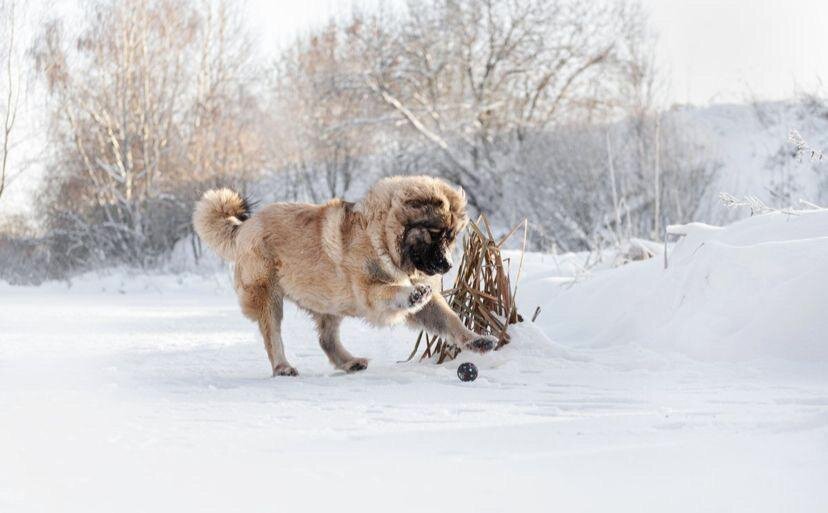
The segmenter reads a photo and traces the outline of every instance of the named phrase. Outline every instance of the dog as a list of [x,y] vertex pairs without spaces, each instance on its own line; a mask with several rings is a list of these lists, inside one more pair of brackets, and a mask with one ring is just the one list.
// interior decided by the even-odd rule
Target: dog
[[207,191],[196,205],[193,216],[195,230],[202,240],[223,258],[235,263],[234,285],[243,313],[258,323],[274,376],[295,376],[299,373],[286,359],[281,331],[284,299],[290,300],[309,313],[315,322],[321,347],[334,367],[349,373],[367,369],[368,359],[351,356],[340,341],[339,326],[343,317],[357,317],[379,327],[403,322],[441,336],[458,346],[476,352],[491,351],[498,340],[490,335],[479,335],[466,328],[439,292],[440,276],[452,267],[451,255],[457,238],[468,222],[464,192],[439,179],[426,176],[382,178],[356,203],[334,199],[322,205],[295,203],[273,203],[252,214],[248,200],[226,188]]

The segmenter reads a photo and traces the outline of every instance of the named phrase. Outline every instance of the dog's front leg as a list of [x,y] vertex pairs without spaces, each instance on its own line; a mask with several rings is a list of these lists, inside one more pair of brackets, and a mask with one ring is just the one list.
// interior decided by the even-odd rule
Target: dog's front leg
[[430,333],[440,335],[460,347],[479,353],[490,351],[496,347],[497,341],[495,337],[487,335],[479,335],[468,329],[462,322],[458,316],[448,305],[443,297],[438,294],[433,296],[429,302],[416,312],[408,315],[408,322],[413,326],[424,329]]
[[425,306],[432,298],[432,287],[424,282],[412,285],[378,284],[372,284],[368,289],[368,298],[370,309],[380,312],[385,312],[393,315],[396,314],[415,313]]

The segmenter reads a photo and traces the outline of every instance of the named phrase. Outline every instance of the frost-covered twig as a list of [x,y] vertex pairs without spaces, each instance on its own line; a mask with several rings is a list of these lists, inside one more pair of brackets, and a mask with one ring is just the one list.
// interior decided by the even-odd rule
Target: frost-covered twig
[[817,210],[825,210],[825,207],[822,207],[804,199],[800,199],[799,202],[802,205],[807,208]]
[[720,192],[719,197],[724,205],[729,208],[746,207],[750,208],[751,216],[764,214],[772,212],[777,212],[789,215],[799,215],[793,208],[779,209],[769,206],[756,196],[750,195],[746,195],[741,198],[738,198],[726,192]]
[[751,211],[751,215],[767,213],[774,210],[766,204],[756,196],[748,195],[741,198],[738,198],[726,192],[722,192],[718,195],[720,200],[727,208],[748,207]]
[[821,161],[824,155],[823,152],[810,146],[796,129],[790,129],[788,138],[791,143],[795,145],[797,158],[801,161],[804,154],[808,154],[811,161]]

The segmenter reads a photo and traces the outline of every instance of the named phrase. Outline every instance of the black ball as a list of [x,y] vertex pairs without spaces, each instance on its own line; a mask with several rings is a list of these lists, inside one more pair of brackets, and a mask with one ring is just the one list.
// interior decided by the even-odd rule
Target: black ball
[[457,370],[457,374],[460,380],[466,382],[473,381],[477,378],[478,374],[478,369],[474,364],[469,362],[465,362],[460,365]]

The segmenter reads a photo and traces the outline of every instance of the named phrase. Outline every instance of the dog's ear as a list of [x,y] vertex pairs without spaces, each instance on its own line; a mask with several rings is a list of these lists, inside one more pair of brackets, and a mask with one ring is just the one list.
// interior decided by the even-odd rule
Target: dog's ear
[[456,189],[459,201],[452,201],[452,211],[457,216],[456,220],[458,228],[458,233],[464,229],[468,222],[468,216],[466,211],[467,203],[467,198],[465,190],[462,186],[458,186]]
[[462,215],[459,218],[457,222],[458,226],[458,233],[463,231],[469,223],[469,219],[468,214],[464,211]]

